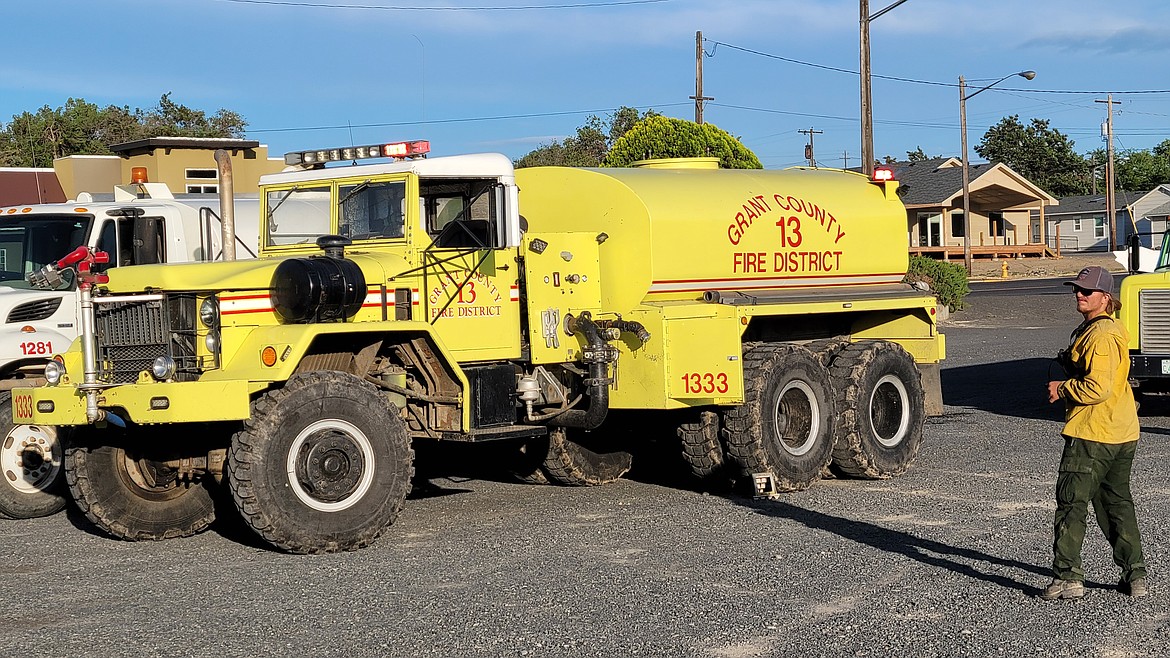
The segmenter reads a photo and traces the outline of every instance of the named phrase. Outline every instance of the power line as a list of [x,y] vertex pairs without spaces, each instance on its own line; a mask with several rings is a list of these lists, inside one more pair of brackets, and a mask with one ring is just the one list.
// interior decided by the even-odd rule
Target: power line
[[612,0],[594,3],[573,3],[553,5],[521,5],[496,7],[492,6],[468,6],[464,7],[452,6],[435,7],[382,5],[355,5],[309,2],[295,2],[288,0],[219,0],[217,1],[243,4],[266,5],[318,8],[378,10],[387,11],[512,11],[608,7],[628,5],[639,5],[670,2],[674,0]]
[[[580,110],[473,117],[463,117],[440,119],[372,123],[364,124],[350,124],[325,126],[249,129],[248,133],[306,132],[323,130],[377,128],[386,127],[466,123],[471,122],[505,120],[590,114],[595,114],[616,111],[621,108],[605,108],[601,109]],[[634,109],[643,110],[659,107],[673,107],[691,104],[677,102],[644,106],[634,106]]]
[[[794,59],[713,40],[707,40],[716,45],[710,56],[713,57],[719,46],[755,55],[809,67],[854,75],[860,75],[859,71]],[[1040,93],[1049,94],[1093,94],[1097,95],[1110,93],[1119,94],[1170,94],[1170,89],[1162,90],[1131,90],[1125,91],[1075,90],[1057,90],[1026,88],[997,87],[992,91],[1016,92],[1034,94]],[[872,73],[870,77],[907,83],[954,88],[959,86],[954,83],[923,80],[897,76],[891,76]]]

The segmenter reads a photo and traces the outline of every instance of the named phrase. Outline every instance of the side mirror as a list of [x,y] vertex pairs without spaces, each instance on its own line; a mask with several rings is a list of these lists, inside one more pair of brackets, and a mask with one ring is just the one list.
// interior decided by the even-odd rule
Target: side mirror
[[1140,269],[1140,236],[1135,232],[1130,234],[1128,242],[1128,249],[1129,269],[1130,273],[1137,273]]

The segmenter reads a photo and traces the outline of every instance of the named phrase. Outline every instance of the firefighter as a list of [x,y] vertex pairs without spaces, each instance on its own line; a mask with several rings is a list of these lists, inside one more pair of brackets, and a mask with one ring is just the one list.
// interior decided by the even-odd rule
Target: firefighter
[[1115,299],[1112,275],[1101,267],[1083,268],[1075,279],[1064,283],[1073,287],[1077,309],[1085,319],[1072,333],[1069,347],[1059,358],[1069,379],[1048,382],[1048,402],[1065,401],[1066,423],[1062,431],[1065,442],[1056,487],[1056,509],[1054,521],[1053,580],[1039,595],[1043,600],[1080,599],[1084,593],[1081,551],[1086,529],[1088,506],[1091,501],[1097,521],[1113,549],[1115,563],[1123,570],[1118,590],[1135,598],[1147,594],[1145,566],[1130,484],[1131,469],[1140,429],[1134,395],[1128,381],[1129,366],[1128,349],[1129,338],[1123,325],[1112,318],[1122,305]]

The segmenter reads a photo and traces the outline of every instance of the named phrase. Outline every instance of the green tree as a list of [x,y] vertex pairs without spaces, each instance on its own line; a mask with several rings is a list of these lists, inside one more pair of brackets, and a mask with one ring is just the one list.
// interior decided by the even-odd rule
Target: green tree
[[943,156],[931,156],[926,154],[920,146],[917,146],[915,150],[906,152],[907,160],[910,162],[919,162],[941,157]]
[[565,138],[563,142],[557,140],[541,146],[515,161],[515,167],[556,166],[595,167],[600,165],[615,141],[623,135],[642,118],[660,115],[651,109],[642,114],[635,108],[623,106],[604,120],[592,114],[583,126],[579,127],[574,136]]
[[1060,131],[1050,127],[1048,120],[1034,119],[1026,126],[1020,122],[1018,114],[1004,118],[986,132],[974,151],[991,162],[1002,162],[1055,196],[1061,196],[1086,193],[1090,163],[1074,150],[1075,143]]
[[735,137],[711,124],[697,124],[693,122],[661,116],[654,116],[641,119],[616,141],[603,162],[604,166],[620,167],[629,166],[636,161],[645,159],[679,157],[718,157],[722,168],[759,169],[763,167],[756,156]]
[[158,105],[148,110],[114,106],[100,107],[83,99],[69,98],[63,106],[54,109],[46,105],[34,112],[26,112],[13,116],[12,121],[0,128],[0,165],[26,167],[50,167],[55,158],[78,154],[103,155],[111,153],[110,146],[124,142],[158,136],[241,137],[246,126],[244,119],[237,113],[222,109],[209,117],[205,112],[174,103],[168,93],[162,96]]
[[155,107],[140,114],[140,122],[149,136],[196,137],[241,137],[247,124],[239,114],[222,108],[209,118],[206,112],[175,103],[170,99],[171,91],[161,97],[159,102]]
[[1170,183],[1170,158],[1166,155],[1158,155],[1155,151],[1140,150],[1124,151],[1115,160],[1115,176],[1117,189],[1133,191],[1147,191],[1165,183]]

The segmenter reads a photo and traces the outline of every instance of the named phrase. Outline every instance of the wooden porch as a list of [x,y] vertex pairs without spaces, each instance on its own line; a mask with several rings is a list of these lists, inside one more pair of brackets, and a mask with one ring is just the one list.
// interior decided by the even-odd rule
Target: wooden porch
[[[1042,244],[1024,244],[1020,245],[971,245],[972,258],[989,258],[993,259],[1010,258],[1060,258],[1059,253]],[[964,259],[964,246],[934,246],[926,247],[910,246],[909,250],[910,254],[927,256],[946,261]]]

